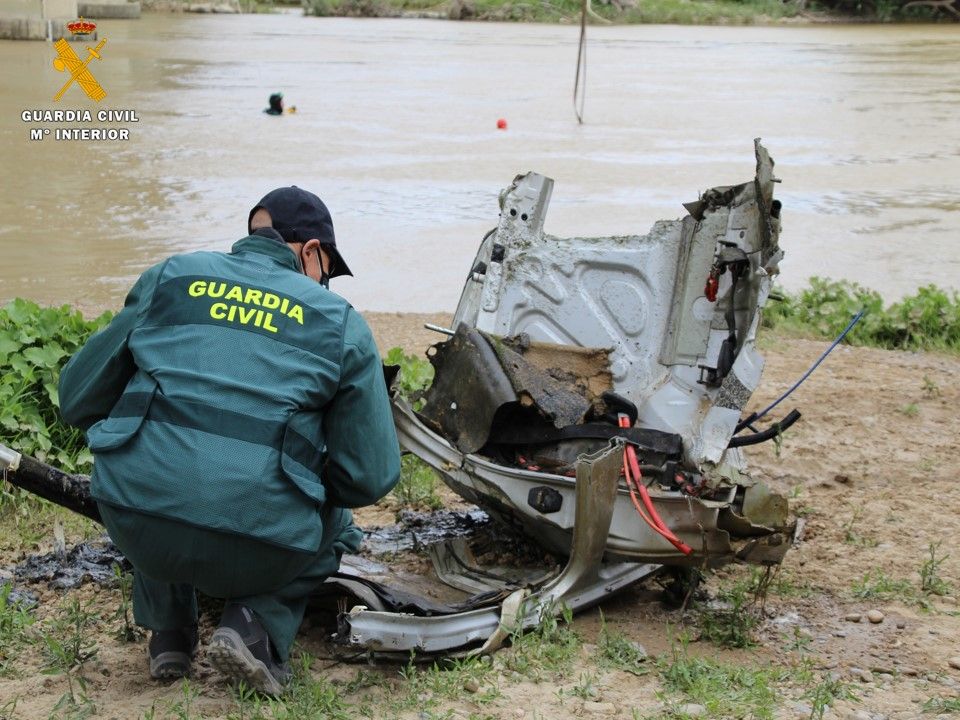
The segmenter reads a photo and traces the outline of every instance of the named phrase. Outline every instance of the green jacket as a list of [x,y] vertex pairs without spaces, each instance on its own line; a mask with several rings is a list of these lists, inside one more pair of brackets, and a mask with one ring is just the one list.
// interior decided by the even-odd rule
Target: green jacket
[[132,289],[121,312],[71,359],[61,374],[59,388],[62,415],[67,422],[84,429],[96,460],[90,489],[97,500],[202,527],[257,538],[273,544],[310,552],[331,544],[350,523],[349,508],[371,504],[390,491],[399,478],[399,449],[378,353],[366,322],[346,301],[300,273],[299,261],[287,245],[255,234],[236,242],[230,254],[203,252],[175,256],[145,272]]

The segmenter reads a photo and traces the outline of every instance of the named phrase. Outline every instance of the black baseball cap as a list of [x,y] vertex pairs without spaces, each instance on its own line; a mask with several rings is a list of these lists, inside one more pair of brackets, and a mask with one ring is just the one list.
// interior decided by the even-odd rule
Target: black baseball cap
[[311,239],[318,239],[321,245],[335,263],[330,276],[353,275],[337,248],[332,219],[326,206],[318,196],[295,186],[277,188],[264,196],[250,211],[248,218],[248,233],[253,231],[251,221],[256,211],[262,208],[268,211],[272,220],[272,227],[279,232],[286,243],[304,243]]

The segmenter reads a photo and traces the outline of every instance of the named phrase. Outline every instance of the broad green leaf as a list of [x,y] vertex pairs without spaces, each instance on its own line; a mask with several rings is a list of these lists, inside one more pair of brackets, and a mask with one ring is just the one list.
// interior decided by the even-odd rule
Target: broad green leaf
[[9,329],[4,331],[0,332],[0,356],[5,356],[13,353],[17,351],[21,348],[21,344],[16,340],[14,339],[13,334]]

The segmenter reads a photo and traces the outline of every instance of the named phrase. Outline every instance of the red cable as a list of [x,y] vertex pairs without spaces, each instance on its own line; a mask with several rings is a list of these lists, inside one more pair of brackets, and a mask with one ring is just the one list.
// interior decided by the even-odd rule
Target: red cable
[[[636,454],[635,448],[631,445],[626,445],[624,452],[624,469],[628,488],[635,507],[643,520],[681,552],[686,555],[692,554],[692,548],[684,543],[665,525],[654,506],[645,485],[641,482],[642,476]],[[618,417],[619,426],[623,428],[630,428],[629,417],[621,412]],[[637,501],[633,491],[634,484],[650,517],[643,513]],[[632,470],[632,479],[629,471]]]
[[[634,483],[627,462],[626,452],[624,455],[624,469],[627,486],[634,506],[642,520],[648,524],[650,528],[670,542],[675,545],[680,542],[669,529],[664,529],[659,526],[650,518],[646,514],[640,503],[634,490]],[[638,483],[637,488],[642,487]]]

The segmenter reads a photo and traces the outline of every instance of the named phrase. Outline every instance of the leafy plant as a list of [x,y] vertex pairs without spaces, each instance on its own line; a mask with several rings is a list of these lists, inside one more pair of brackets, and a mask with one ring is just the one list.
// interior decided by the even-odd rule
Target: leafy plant
[[941,390],[938,384],[927,375],[923,376],[922,392],[924,397],[928,399],[937,398],[941,396]]
[[929,557],[922,564],[918,572],[921,579],[921,591],[928,595],[936,595],[941,596],[948,595],[952,589],[951,585],[940,576],[940,567],[949,555],[937,557],[942,541],[935,543],[929,543],[928,550]]
[[83,606],[77,598],[73,596],[67,604],[64,613],[57,617],[42,637],[45,646],[44,653],[47,661],[46,668],[48,672],[68,673],[82,669],[83,665],[97,655],[99,649],[91,634],[96,618],[89,605]]
[[60,418],[57,385],[61,368],[72,354],[82,346],[92,333],[106,325],[111,316],[108,312],[93,321],[85,320],[79,312],[65,305],[58,308],[42,308],[29,300],[15,299],[0,310],[0,442],[14,447],[19,451],[58,466],[68,472],[88,472],[92,462],[92,456],[86,448],[83,433],[64,424]]
[[168,717],[176,718],[178,720],[191,720],[192,716],[191,711],[194,703],[200,692],[192,685],[188,679],[184,679],[181,683],[180,688],[180,699],[176,702],[171,704],[169,708]]
[[815,277],[810,279],[810,287],[795,295],[777,292],[784,299],[769,304],[764,312],[764,325],[829,338],[839,335],[857,312],[864,308],[866,314],[845,339],[850,344],[909,350],[934,349],[960,351],[960,296],[932,285],[919,288],[915,294],[885,308],[879,293],[847,281],[836,281]]
[[572,687],[569,693],[573,696],[585,700],[593,700],[598,697],[599,693],[596,688],[597,674],[590,672],[585,672],[580,675],[578,683]]
[[96,715],[96,707],[86,693],[86,680],[82,674],[85,663],[94,658],[100,650],[90,633],[96,617],[90,610],[90,604],[83,606],[75,596],[67,605],[65,610],[42,635],[46,663],[45,673],[61,673],[67,679],[68,689],[54,707],[54,715],[78,720]]
[[389,366],[399,366],[400,370],[393,386],[401,397],[412,403],[415,409],[419,409],[422,404],[420,394],[430,386],[434,377],[434,368],[430,362],[421,358],[411,355],[407,355],[401,347],[391,348],[384,359],[384,363]]
[[745,588],[740,584],[735,584],[732,588],[720,590],[717,595],[717,600],[723,604],[719,607],[704,608],[700,615],[700,628],[702,637],[723,647],[734,648],[742,648],[753,647],[756,643],[753,633],[760,621],[757,609],[749,597]]
[[858,507],[848,521],[843,524],[844,538],[844,542],[859,547],[875,547],[880,543],[874,538],[863,534],[855,527],[861,518],[862,514],[862,508]]
[[392,491],[392,496],[405,506],[409,506],[435,510],[443,508],[443,502],[437,492],[439,480],[436,472],[416,456],[409,454],[401,457],[401,474],[399,482]]
[[828,675],[822,678],[821,682],[808,690],[803,697],[811,702],[811,709],[810,720],[822,720],[827,710],[834,700],[838,699],[855,700],[856,696],[848,684],[832,676]]
[[132,596],[133,574],[123,570],[119,564],[115,563],[113,567],[114,578],[120,591],[121,601],[112,619],[121,620],[122,624],[116,634],[119,639],[126,642],[134,642],[143,636],[145,632],[132,621]]
[[899,411],[904,415],[908,417],[916,417],[919,413],[919,406],[915,403],[909,403],[899,408]]

